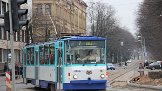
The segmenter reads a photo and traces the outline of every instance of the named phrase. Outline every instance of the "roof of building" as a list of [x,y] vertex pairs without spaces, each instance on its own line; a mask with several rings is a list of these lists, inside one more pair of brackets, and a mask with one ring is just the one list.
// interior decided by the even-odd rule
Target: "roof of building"
[[80,3],[87,7],[89,6],[82,0],[79,0]]

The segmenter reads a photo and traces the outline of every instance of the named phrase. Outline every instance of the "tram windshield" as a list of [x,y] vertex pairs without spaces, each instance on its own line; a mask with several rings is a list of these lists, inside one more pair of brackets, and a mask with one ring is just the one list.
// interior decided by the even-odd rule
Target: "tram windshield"
[[105,54],[104,56],[105,51],[104,53],[105,47],[105,42],[103,41],[71,41],[70,44],[70,50],[67,56],[67,60],[71,60],[69,62],[73,64],[94,64],[98,63],[99,64],[103,64],[105,63],[104,58]]

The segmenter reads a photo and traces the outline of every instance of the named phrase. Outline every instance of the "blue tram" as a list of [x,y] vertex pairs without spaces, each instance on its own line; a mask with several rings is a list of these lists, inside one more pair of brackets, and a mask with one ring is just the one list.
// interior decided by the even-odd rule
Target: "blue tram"
[[106,40],[105,38],[89,36],[72,36],[68,37],[65,37],[57,40],[53,42],[48,42],[37,44],[30,45],[26,46],[22,49],[23,53],[22,55],[23,57],[23,74],[24,82],[26,83],[30,83],[36,86],[36,87],[47,88],[51,89],[51,91],[62,90],[85,90],[92,89],[105,90],[106,88],[106,82],[107,82],[106,78],[108,74],[106,72]]

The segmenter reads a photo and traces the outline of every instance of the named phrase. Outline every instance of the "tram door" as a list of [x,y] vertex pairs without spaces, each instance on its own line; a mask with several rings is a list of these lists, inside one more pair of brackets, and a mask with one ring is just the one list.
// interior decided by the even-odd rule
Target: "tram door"
[[57,87],[58,91],[62,89],[62,50],[59,48],[57,48]]
[[38,79],[39,71],[38,73],[39,69],[38,63],[39,61],[39,52],[37,51],[35,51],[35,61],[36,59],[35,63],[36,61],[35,65],[36,63],[35,68],[35,76],[36,82],[36,86],[39,86],[39,77]]
[[26,83],[26,52],[27,51],[23,50],[23,56],[22,54],[23,58],[22,57],[23,60],[23,82]]

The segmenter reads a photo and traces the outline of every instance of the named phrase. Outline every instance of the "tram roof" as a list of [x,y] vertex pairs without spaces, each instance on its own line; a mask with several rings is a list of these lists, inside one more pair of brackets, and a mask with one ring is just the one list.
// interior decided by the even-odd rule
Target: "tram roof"
[[43,45],[55,43],[53,42],[41,42],[43,43],[39,42],[41,43],[32,43],[28,45],[25,46],[27,47],[31,47],[39,45]]
[[93,36],[72,36],[68,37],[64,37],[61,39],[66,40],[74,40],[72,41],[79,40],[84,40],[82,41],[86,40],[84,41],[89,40],[106,40],[106,38],[99,37]]

